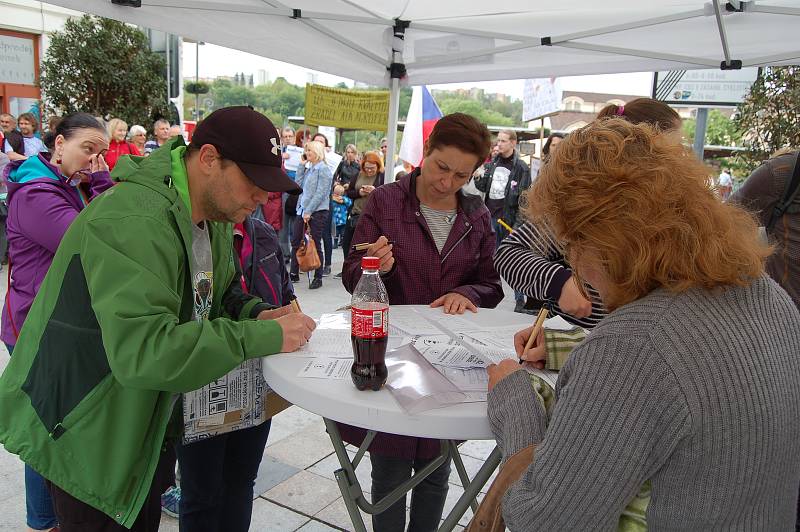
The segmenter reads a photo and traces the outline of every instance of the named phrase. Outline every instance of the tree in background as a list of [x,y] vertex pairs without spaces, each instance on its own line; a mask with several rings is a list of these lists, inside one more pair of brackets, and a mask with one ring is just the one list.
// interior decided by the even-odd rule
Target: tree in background
[[740,157],[751,170],[779,149],[788,147],[800,148],[800,65],[782,67],[766,67],[751,88],[746,98],[737,108],[734,121],[737,128],[743,132],[743,145],[748,148],[748,152]]
[[[233,78],[217,78],[210,84],[208,93],[204,95],[204,100],[214,102],[210,109],[201,109],[205,115],[218,108],[236,105],[249,105],[269,118],[277,127],[289,122],[289,116],[303,116],[305,104],[305,87],[291,84],[282,76],[273,81],[254,87],[249,87],[248,74],[236,73]],[[506,126],[521,125],[522,102],[518,100],[506,101],[481,93],[475,98],[454,92],[437,91],[436,99],[443,113],[464,112],[474,116],[488,125]],[[341,136],[341,144],[337,147],[341,152],[346,144],[355,144],[360,152],[378,149],[382,137],[387,136],[383,131],[342,131]],[[399,105],[399,121],[406,119],[412,95],[412,88],[403,86],[400,90]],[[194,104],[194,98],[185,98],[184,103],[184,114],[189,117]],[[341,82],[334,87],[339,88],[348,88],[345,83]],[[293,127],[302,129],[302,124],[290,123]],[[386,90],[379,88],[365,88],[360,90]],[[312,126],[308,129],[314,133],[317,128]],[[398,149],[401,137],[400,133],[397,138]]]
[[64,114],[81,111],[108,119],[114,117],[121,118],[129,124],[142,124],[148,127],[155,119],[169,116],[164,73],[166,67],[163,58],[151,52],[144,34],[134,27],[109,19],[85,15],[80,18],[68,19],[62,31],[51,33],[50,44],[41,65],[40,85],[44,94],[45,108],[48,114]]
[[[717,146],[742,146],[742,133],[738,128],[734,120],[727,117],[718,109],[711,109],[708,114],[706,137],[705,144]],[[694,142],[696,127],[696,119],[692,118],[684,120],[683,125],[683,130],[690,144]]]
[[506,116],[499,112],[487,106],[484,101],[454,96],[445,96],[437,99],[437,102],[443,114],[447,115],[458,112],[464,113],[473,116],[486,125],[499,126],[511,126],[520,125],[519,121],[514,120],[511,116]]

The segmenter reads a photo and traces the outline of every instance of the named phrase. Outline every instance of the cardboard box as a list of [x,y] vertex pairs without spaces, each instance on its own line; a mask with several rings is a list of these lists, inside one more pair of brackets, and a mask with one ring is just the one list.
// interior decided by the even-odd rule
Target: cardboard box
[[183,442],[188,443],[230,432],[259,425],[290,406],[288,402],[271,389],[264,380],[261,358],[249,360],[219,379],[198,390],[183,395],[184,431]]

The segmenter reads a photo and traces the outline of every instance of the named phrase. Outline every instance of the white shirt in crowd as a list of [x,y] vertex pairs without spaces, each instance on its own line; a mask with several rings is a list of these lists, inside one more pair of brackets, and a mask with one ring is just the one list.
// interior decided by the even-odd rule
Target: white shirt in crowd
[[[35,156],[39,153],[48,151],[42,141],[34,136],[32,137],[23,137],[24,143],[24,155],[27,157]],[[4,143],[4,147],[3,151],[6,153],[10,153],[14,151],[7,139]]]
[[504,199],[506,188],[511,172],[508,168],[498,165],[494,171],[488,197],[490,199]]
[[724,171],[719,175],[718,182],[719,187],[732,187],[733,183],[731,175],[728,172]]

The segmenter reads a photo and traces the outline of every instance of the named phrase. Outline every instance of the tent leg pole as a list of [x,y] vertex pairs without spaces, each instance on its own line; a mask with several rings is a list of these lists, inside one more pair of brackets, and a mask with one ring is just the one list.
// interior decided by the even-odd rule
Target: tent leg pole
[[693,149],[700,160],[704,161],[704,150],[709,108],[702,107],[697,109],[696,124],[695,137],[693,145]]
[[539,155],[539,159],[543,161],[544,153],[543,155],[544,139],[544,132],[545,126],[544,117],[541,118],[540,127],[540,136]]
[[394,173],[394,161],[397,133],[397,125],[399,110],[399,94],[400,90],[398,78],[391,78],[391,86],[389,108],[389,119],[387,133],[388,146],[385,164],[385,182],[388,183],[394,182],[395,178]]

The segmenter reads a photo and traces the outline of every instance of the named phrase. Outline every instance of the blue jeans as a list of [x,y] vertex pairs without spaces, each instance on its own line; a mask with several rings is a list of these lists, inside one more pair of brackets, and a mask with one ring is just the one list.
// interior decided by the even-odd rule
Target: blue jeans
[[[408,532],[433,532],[437,530],[441,519],[448,490],[448,480],[450,473],[450,461],[446,461],[412,490]],[[370,454],[372,469],[372,502],[376,503],[404,481],[411,478],[412,469],[418,471],[433,460],[397,458]],[[406,517],[406,497],[404,496],[385,511],[372,517],[373,530],[383,532],[404,532]]]
[[[26,505],[26,522],[28,527],[35,530],[44,530],[52,528],[58,524],[53,505],[51,496],[45,484],[45,480],[42,476],[25,463],[24,469],[25,475]],[[5,344],[10,356],[12,353],[15,345]]]
[[189,444],[176,446],[180,476],[181,491],[179,527],[181,532],[247,532],[250,526],[255,482],[268,437],[271,419],[261,425],[224,434]]

